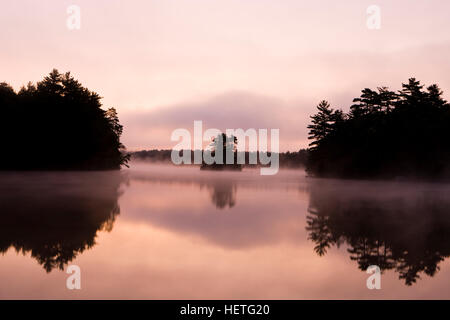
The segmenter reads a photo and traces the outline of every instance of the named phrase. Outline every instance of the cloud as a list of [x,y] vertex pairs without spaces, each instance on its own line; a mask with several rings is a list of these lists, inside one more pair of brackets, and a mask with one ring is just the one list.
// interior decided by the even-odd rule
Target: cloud
[[185,128],[192,133],[194,121],[199,120],[203,121],[203,130],[210,128],[216,128],[223,131],[227,129],[280,129],[280,149],[285,150],[296,150],[306,146],[306,126],[309,121],[309,116],[313,110],[316,102],[288,102],[277,98],[239,91],[222,94],[206,100],[169,106],[152,110],[128,112],[120,116],[125,127],[124,141],[128,148],[170,148],[177,143],[170,140],[172,131],[178,128]]

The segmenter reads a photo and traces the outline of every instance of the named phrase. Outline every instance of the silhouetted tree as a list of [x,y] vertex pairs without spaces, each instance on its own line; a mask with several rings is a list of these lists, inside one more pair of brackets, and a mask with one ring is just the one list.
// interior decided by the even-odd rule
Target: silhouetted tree
[[318,113],[312,116],[311,117],[313,123],[307,127],[310,129],[309,138],[313,140],[310,144],[313,148],[318,146],[329,134],[333,132],[334,126],[339,122],[343,120],[343,112],[340,110],[333,110],[330,105],[327,101],[322,100],[317,107]]
[[0,84],[0,111],[2,122],[0,129],[0,135],[4,137],[2,147],[6,154],[0,159],[0,169],[7,170],[41,169],[52,170],[65,170],[69,169],[88,170],[119,169],[121,165],[126,165],[129,157],[124,151],[124,147],[120,141],[122,130],[115,109],[111,108],[105,111],[101,107],[100,96],[84,87],[67,72],[62,75],[55,68],[49,75],[35,85],[30,83],[20,89],[17,94],[9,85],[4,83]]
[[228,136],[224,133],[222,133],[212,139],[210,146],[212,148],[212,152],[215,153],[218,149],[222,149],[224,154],[228,149],[232,152],[235,152],[237,149],[237,137],[233,136]]

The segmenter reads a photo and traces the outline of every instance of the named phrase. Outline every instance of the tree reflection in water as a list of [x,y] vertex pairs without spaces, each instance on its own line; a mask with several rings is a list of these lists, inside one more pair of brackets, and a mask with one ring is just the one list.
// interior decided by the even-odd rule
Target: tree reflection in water
[[79,254],[95,245],[95,240],[98,230],[111,231],[116,217],[120,212],[118,201],[120,194],[120,186],[124,179],[121,172],[60,172],[38,173],[34,172],[24,173],[2,173],[0,187],[0,253],[5,254],[11,247],[24,254],[31,254],[48,273],[55,268],[62,269]]
[[231,208],[236,204],[236,198],[237,186],[231,181],[223,181],[217,182],[211,184],[207,186],[210,191],[211,200],[218,209]]
[[371,183],[327,180],[311,181],[310,190],[310,200],[306,228],[309,233],[309,239],[315,243],[315,251],[322,257],[331,246],[347,245],[351,260],[357,261],[359,269],[366,270],[369,265],[377,265],[383,270],[395,270],[406,285],[411,285],[419,279],[422,272],[429,276],[434,276],[439,269],[439,263],[450,255],[450,185],[391,183],[375,182]]

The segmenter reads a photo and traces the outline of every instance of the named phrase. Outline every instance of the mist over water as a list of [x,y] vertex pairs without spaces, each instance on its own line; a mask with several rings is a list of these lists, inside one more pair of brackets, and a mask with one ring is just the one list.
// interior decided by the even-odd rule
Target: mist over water
[[[237,298],[286,299],[317,298],[450,298],[450,293],[446,287],[450,277],[448,257],[450,253],[450,184],[424,183],[349,181],[306,178],[303,170],[280,170],[276,176],[261,176],[258,169],[245,168],[242,172],[200,171],[198,167],[181,167],[133,162],[130,169],[119,172],[42,172],[0,173],[0,266],[0,298],[190,298],[194,299]],[[65,271],[70,264],[79,265],[82,271],[82,290],[67,291]],[[382,290],[366,289],[367,267],[373,263],[382,269]]]

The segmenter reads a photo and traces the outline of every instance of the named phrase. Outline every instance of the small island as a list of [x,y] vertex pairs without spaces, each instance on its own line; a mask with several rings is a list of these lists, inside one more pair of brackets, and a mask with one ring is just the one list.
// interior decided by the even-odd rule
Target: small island
[[[238,141],[237,137],[233,136],[228,136],[224,133],[222,133],[213,138],[210,145],[210,149],[203,151],[202,163],[200,167],[201,170],[229,170],[242,171],[242,165],[238,164],[237,157],[237,147]],[[232,164],[231,161],[227,161],[227,154],[229,154],[228,157],[232,159]],[[210,163],[204,159],[210,159],[215,162]]]

